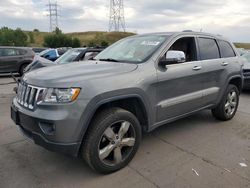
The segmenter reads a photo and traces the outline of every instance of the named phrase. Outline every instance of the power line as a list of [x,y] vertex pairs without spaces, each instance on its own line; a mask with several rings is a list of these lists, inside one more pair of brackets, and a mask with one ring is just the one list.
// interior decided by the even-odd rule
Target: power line
[[117,31],[117,32],[121,31],[125,32],[125,22],[124,9],[124,5],[123,0],[110,0],[110,7],[109,24],[109,31]]
[[55,30],[58,26],[58,16],[59,18],[58,11],[58,6],[57,1],[53,2],[53,3],[49,0],[49,2],[46,6],[48,7],[47,11],[48,11],[49,20],[50,24],[49,28],[50,32],[56,31]]

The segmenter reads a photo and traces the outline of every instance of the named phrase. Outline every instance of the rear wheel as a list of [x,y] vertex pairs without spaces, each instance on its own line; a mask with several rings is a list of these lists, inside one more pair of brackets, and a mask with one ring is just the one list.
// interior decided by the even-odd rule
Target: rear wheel
[[227,89],[225,94],[224,95],[222,100],[217,107],[212,110],[212,113],[214,117],[220,120],[226,121],[232,119],[235,115],[236,112],[238,108],[239,100],[239,92],[238,88],[234,85],[229,85]]
[[86,137],[83,142],[83,146],[81,151],[84,158],[91,168],[99,172],[105,174],[114,172],[124,167],[131,161],[135,154],[139,146],[141,138],[141,128],[139,122],[135,116],[130,112],[120,108],[112,108],[102,112],[96,117],[91,125],[90,130],[88,130]]
[[20,68],[19,73],[21,77],[25,72],[25,68],[29,65],[27,64],[23,64]]

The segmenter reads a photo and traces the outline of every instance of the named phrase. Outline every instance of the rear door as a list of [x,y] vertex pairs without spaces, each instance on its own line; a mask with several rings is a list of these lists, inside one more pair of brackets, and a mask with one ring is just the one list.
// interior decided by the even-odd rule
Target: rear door
[[19,67],[18,68],[18,63],[20,59],[20,55],[19,55],[17,50],[12,48],[3,48],[5,49],[0,49],[0,72],[2,73],[17,72]]
[[228,73],[227,72],[226,66],[229,65],[224,60],[220,58],[220,53],[219,46],[216,39],[212,37],[202,36],[203,37],[198,37],[197,40],[199,48],[199,58],[202,64],[204,77],[204,86],[203,101],[206,105],[210,105],[216,102],[219,96],[220,90],[225,82],[227,78]]

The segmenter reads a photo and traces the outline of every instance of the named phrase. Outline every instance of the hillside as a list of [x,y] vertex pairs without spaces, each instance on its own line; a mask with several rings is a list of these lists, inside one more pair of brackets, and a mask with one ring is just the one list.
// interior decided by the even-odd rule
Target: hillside
[[[82,32],[66,33],[66,35],[73,37],[79,38],[82,46],[88,45],[92,43],[96,43],[104,41],[109,42],[107,43],[111,44],[122,38],[129,36],[134,35],[134,33],[124,32],[109,32],[93,31],[89,31],[87,32]],[[32,32],[34,37],[34,43],[29,45],[39,47],[43,45],[43,40],[45,36],[51,34],[47,32]],[[29,31],[26,31],[26,33],[29,33]]]
[[250,43],[234,43],[237,48],[239,48],[250,49]]
[[[115,42],[120,39],[125,37],[134,35],[134,33],[126,32],[111,32],[93,31],[89,31],[87,32],[79,32],[67,33],[65,34],[72,37],[76,37],[80,39],[82,47],[83,46],[87,46],[92,43],[97,43],[101,41],[105,41],[111,44]],[[32,32],[34,37],[34,43],[29,45],[38,47],[43,46],[43,40],[45,36],[51,34],[47,32]],[[250,43],[235,43],[235,45],[237,48],[241,48],[250,49]],[[29,33],[29,31],[26,31],[26,33]]]

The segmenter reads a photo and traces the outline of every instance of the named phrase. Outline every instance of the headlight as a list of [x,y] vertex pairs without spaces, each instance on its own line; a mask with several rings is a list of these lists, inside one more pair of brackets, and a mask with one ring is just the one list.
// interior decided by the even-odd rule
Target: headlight
[[43,102],[48,103],[66,103],[71,102],[75,100],[76,100],[80,92],[80,88],[71,88],[65,89],[53,88],[49,88],[45,90],[44,97]]

